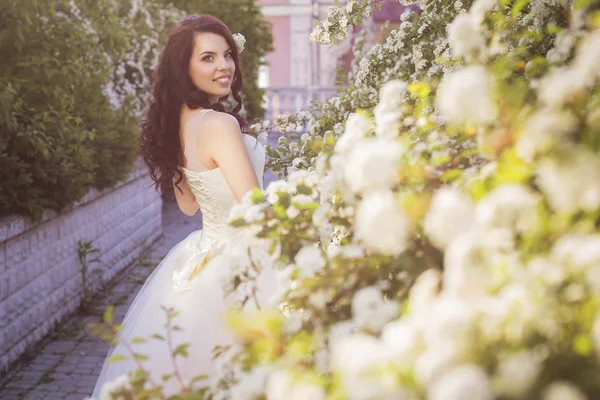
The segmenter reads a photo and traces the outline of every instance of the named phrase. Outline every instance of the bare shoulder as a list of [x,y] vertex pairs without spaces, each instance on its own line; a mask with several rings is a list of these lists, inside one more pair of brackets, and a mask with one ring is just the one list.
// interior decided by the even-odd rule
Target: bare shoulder
[[[227,113],[215,111],[209,111],[202,119],[199,126],[201,134],[209,136],[241,136],[241,131],[238,122],[235,117]],[[218,133],[218,135],[214,134]]]

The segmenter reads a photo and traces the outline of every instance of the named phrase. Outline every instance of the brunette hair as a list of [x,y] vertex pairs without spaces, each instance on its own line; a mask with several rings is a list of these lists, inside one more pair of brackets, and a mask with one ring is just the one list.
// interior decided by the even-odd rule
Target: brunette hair
[[[169,198],[173,199],[173,177],[177,178],[176,185],[183,179],[180,169],[180,161],[181,146],[179,133],[181,108],[184,104],[191,109],[205,108],[230,114],[236,118],[242,130],[246,127],[246,120],[238,114],[242,107],[240,92],[242,85],[242,74],[237,46],[229,29],[223,22],[210,15],[189,16],[177,23],[170,33],[157,66],[153,74],[152,95],[141,124],[141,135],[140,154],[150,170],[150,175],[155,187]],[[231,50],[231,55],[235,63],[235,69],[231,89],[232,96],[238,104],[230,111],[226,111],[222,102],[227,96],[220,98],[218,103],[209,104],[209,94],[202,91],[194,84],[189,73],[189,64],[193,50],[196,33],[209,32],[220,35],[225,38]]]

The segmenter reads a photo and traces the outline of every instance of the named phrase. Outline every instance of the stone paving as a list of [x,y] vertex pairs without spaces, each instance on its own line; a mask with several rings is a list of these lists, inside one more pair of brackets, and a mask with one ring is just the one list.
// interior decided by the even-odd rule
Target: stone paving
[[48,399],[81,400],[91,395],[109,347],[108,343],[91,335],[85,327],[87,323],[100,321],[104,310],[111,304],[115,304],[115,319],[120,322],[139,289],[157,264],[177,242],[183,239],[191,232],[201,228],[201,217],[187,217],[180,212],[175,204],[170,203],[163,206],[163,236],[151,246],[144,256],[117,276],[103,291],[92,298],[90,302],[93,306],[69,319],[52,335],[44,340],[21,359],[19,363],[5,376],[0,380],[0,400],[27,400]]

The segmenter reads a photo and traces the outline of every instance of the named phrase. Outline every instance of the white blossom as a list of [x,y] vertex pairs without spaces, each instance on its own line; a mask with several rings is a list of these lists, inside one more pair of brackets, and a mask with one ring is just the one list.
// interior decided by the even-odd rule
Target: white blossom
[[437,106],[443,117],[454,123],[465,123],[469,122],[480,123],[491,123],[495,121],[497,117],[497,106],[492,98],[493,82],[491,75],[482,66],[474,66],[461,69],[448,75],[440,86],[437,101]]
[[584,42],[582,44],[578,49],[577,55],[574,61],[573,66],[574,70],[584,79],[589,80],[593,80],[600,77],[600,73],[597,66],[600,64],[600,30],[596,30],[585,38]]
[[378,398],[386,399],[415,400],[410,394],[395,385],[388,383],[377,375],[372,373],[374,369],[390,361],[390,355],[380,341],[373,337],[360,334],[346,336],[336,342],[332,342],[331,357],[332,368],[341,374],[344,390],[349,400],[364,400]]
[[494,397],[491,390],[487,376],[481,367],[474,365],[465,364],[458,366],[446,373],[440,378],[435,383],[431,389],[428,398],[431,400],[492,400]]
[[326,291],[322,290],[310,294],[309,303],[314,307],[319,310],[323,310],[326,308],[327,304],[331,299],[331,298]]
[[570,383],[563,381],[559,381],[552,383],[545,388],[542,395],[542,400],[587,400],[587,397],[577,387]]
[[444,188],[437,191],[432,199],[430,208],[424,220],[424,230],[431,241],[438,248],[443,249],[458,235],[467,231],[472,224],[474,212],[470,199],[464,194],[456,189],[448,188]]
[[401,158],[404,152],[404,148],[401,143],[395,140],[380,138],[367,138],[356,142],[346,158],[346,164],[344,167],[344,179],[349,188],[355,193],[366,193],[373,190],[382,189],[389,189],[397,178]]
[[457,57],[463,57],[470,56],[484,50],[485,44],[485,40],[482,35],[479,20],[470,14],[463,13],[458,15],[452,23],[447,27],[448,35],[448,40],[454,56]]
[[555,157],[543,159],[539,162],[537,172],[537,182],[547,197],[550,204],[554,210],[561,212],[572,212],[580,209],[588,211],[593,211],[600,208],[600,158],[591,152],[583,150],[577,150]]
[[583,270],[589,267],[600,264],[600,234],[571,234],[569,235],[564,235],[559,239],[555,243],[550,252],[554,258],[579,270]]
[[519,138],[516,147],[517,153],[524,159],[530,162],[533,161],[535,156],[539,154],[543,154],[549,151],[555,146],[564,143],[577,128],[578,121],[571,112],[554,110],[545,108],[532,115],[529,119],[525,130]]
[[380,332],[385,324],[397,316],[399,311],[399,307],[398,303],[385,301],[379,288],[372,286],[360,290],[355,293],[352,302],[352,308],[353,320],[356,325],[375,333]]
[[511,231],[506,229],[497,229],[481,232],[477,230],[472,230],[465,234],[460,235],[452,241],[446,249],[444,257],[444,287],[447,292],[466,297],[475,297],[485,295],[495,282],[493,267],[503,261],[506,256],[511,253],[514,245]]
[[412,366],[416,359],[420,351],[421,337],[422,335],[418,325],[409,316],[389,323],[384,327],[382,333],[382,341],[385,347],[390,354],[390,357],[396,365],[406,368]]
[[483,19],[486,13],[491,10],[496,6],[497,2],[496,0],[476,0],[472,5],[469,13],[474,19],[480,23]]
[[496,393],[500,393],[511,398],[520,398],[524,397],[535,383],[541,371],[542,367],[541,361],[532,352],[520,352],[509,356],[501,361],[497,369],[494,379],[494,385]]
[[338,140],[336,144],[336,152],[343,153],[347,151],[354,146],[354,142],[365,137],[373,128],[373,122],[361,113],[353,113],[348,116],[345,127],[345,132]]
[[578,95],[581,91],[585,89],[586,83],[584,76],[575,70],[564,68],[558,68],[544,77],[540,82],[538,86],[538,94],[542,103],[552,107],[560,107],[566,102]]
[[299,267],[300,271],[302,277],[309,277],[314,276],[314,274],[322,270],[325,266],[326,262],[321,253],[321,250],[316,246],[305,246],[296,254],[295,259],[295,264]]
[[374,109],[374,113],[376,125],[375,131],[378,136],[396,136],[401,125],[399,120],[402,113],[402,103],[408,86],[404,81],[396,80],[392,80],[384,85],[380,92],[380,101]]
[[100,394],[100,400],[115,400],[121,398],[126,398],[132,390],[132,386],[129,379],[128,375],[121,375],[113,380],[105,383],[102,388]]
[[397,202],[391,192],[387,191],[376,191],[368,194],[361,202],[358,209],[355,222],[356,238],[368,248],[372,250],[376,250],[385,254],[396,255],[400,254],[408,247],[410,235],[412,231],[412,224],[410,219]]
[[425,312],[435,299],[438,293],[441,280],[441,273],[436,269],[429,269],[420,274],[411,289],[409,294],[410,306],[412,312],[414,313]]
[[265,217],[265,209],[263,205],[254,205],[247,208],[244,213],[244,219],[248,222],[255,222],[262,221]]
[[268,377],[271,371],[270,368],[263,366],[253,368],[249,373],[244,373],[240,378],[239,382],[232,387],[230,392],[231,400],[259,400],[265,393],[265,389]]
[[486,196],[476,207],[476,220],[478,225],[486,229],[503,228],[507,228],[519,233],[524,232],[536,226],[539,220],[536,208],[539,202],[538,196],[527,186],[520,184],[506,184],[495,189]]

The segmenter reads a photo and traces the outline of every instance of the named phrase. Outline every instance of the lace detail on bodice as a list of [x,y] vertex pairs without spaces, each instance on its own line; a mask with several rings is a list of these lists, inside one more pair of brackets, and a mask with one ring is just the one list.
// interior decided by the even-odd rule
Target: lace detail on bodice
[[[215,241],[224,238],[229,234],[230,230],[227,224],[228,216],[231,210],[236,203],[234,195],[220,169],[220,168],[202,171],[193,171],[185,168],[181,168],[184,174],[188,184],[200,207],[203,219],[203,231],[201,249],[209,246]],[[264,147],[254,138],[244,134],[244,141],[260,185],[262,186],[263,175],[265,163],[265,154]]]

